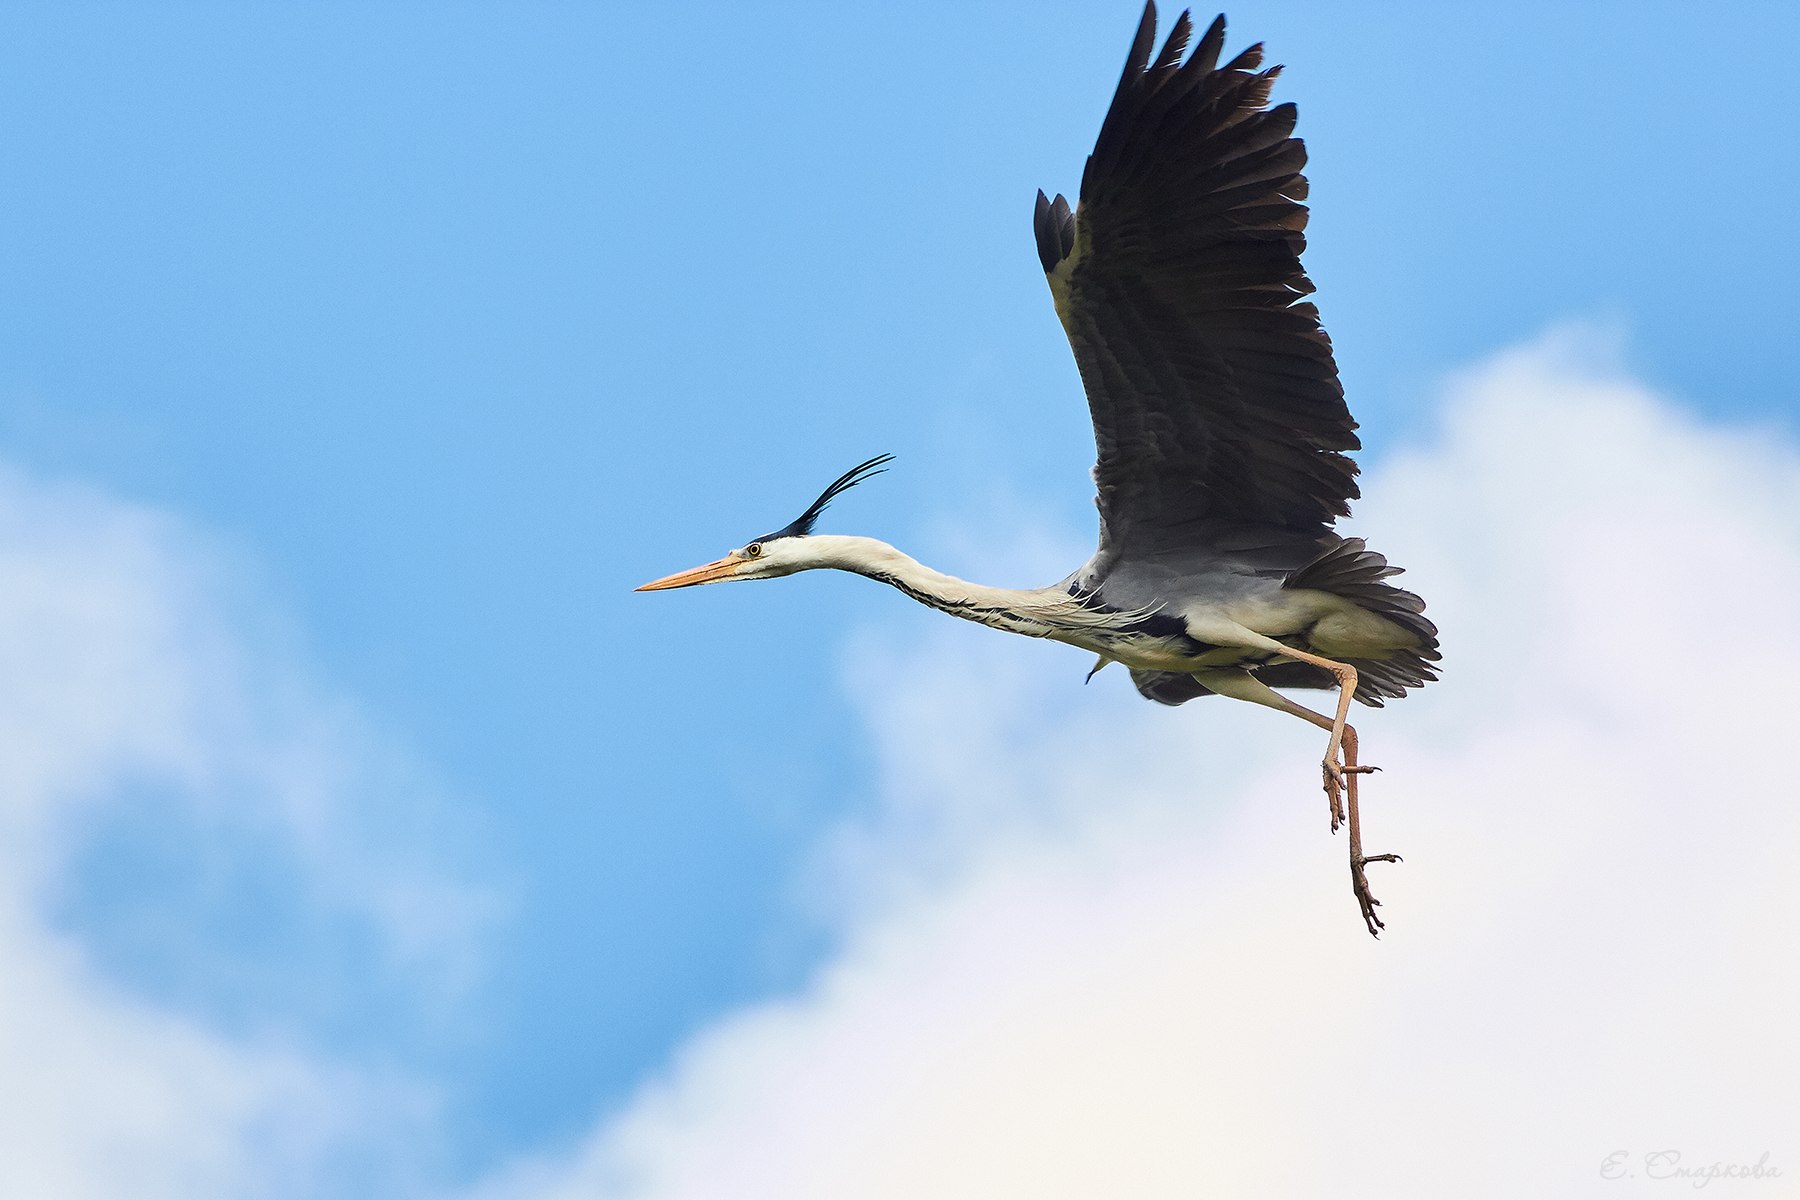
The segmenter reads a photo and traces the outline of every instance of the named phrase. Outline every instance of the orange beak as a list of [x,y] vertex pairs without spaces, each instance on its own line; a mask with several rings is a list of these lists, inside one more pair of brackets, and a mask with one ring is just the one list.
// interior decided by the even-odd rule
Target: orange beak
[[664,577],[645,584],[633,590],[640,592],[672,589],[720,581],[731,578],[740,566],[748,560],[739,555],[733,554],[714,562]]

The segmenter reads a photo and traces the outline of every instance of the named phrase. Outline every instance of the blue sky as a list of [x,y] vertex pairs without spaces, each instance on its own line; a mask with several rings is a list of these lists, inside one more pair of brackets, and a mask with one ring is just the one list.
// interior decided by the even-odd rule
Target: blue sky
[[[967,531],[1014,528],[1021,513],[1074,540],[1090,536],[1089,436],[1076,378],[1033,256],[1028,215],[1035,189],[1073,191],[1138,16],[1133,5],[479,6],[8,5],[0,23],[0,458],[34,479],[89,488],[180,522],[206,544],[221,612],[383,745],[355,837],[403,845],[485,898],[453,985],[382,949],[357,912],[308,902],[286,833],[188,812],[147,781],[85,826],[53,914],[116,986],[202,1023],[427,1078],[441,1089],[453,1137],[434,1179],[472,1179],[513,1155],[575,1137],[719,1013],[795,987],[831,950],[835,924],[806,880],[822,835],[870,809],[875,750],[856,705],[858,637],[937,619],[858,579],[807,577],[774,586],[639,597],[629,589],[784,523],[845,467],[881,451],[899,455],[892,472],[834,505],[825,527],[880,536],[954,567]],[[1312,272],[1372,465],[1423,440],[1442,375],[1572,316],[1617,324],[1632,371],[1712,418],[1793,435],[1800,427],[1791,307],[1800,13],[1787,5],[1568,4],[1252,5],[1231,11],[1232,44],[1266,40],[1312,153]]]

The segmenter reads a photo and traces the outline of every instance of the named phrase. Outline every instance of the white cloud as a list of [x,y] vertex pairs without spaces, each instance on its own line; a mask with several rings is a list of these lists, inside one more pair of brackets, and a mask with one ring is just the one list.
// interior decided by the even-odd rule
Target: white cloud
[[[0,950],[0,1195],[17,1198],[335,1195],[349,1176],[401,1186],[428,1156],[436,1099],[420,1082],[330,1059],[293,1044],[273,1017],[256,1033],[236,1033],[143,995],[117,977],[66,919],[82,883],[76,856],[122,812],[148,812],[192,846],[191,871],[219,856],[243,858],[306,891],[292,903],[305,920],[342,919],[379,944],[378,965],[420,975],[425,996],[463,979],[487,902],[475,888],[449,882],[421,838],[369,836],[431,805],[431,788],[363,726],[352,709],[307,679],[239,562],[170,518],[93,492],[0,469]],[[295,976],[290,982],[328,988],[343,981]]]
[[[741,1012],[698,1035],[654,1082],[570,1153],[521,1167],[485,1188],[491,1197],[765,1198],[1670,1195],[1687,1188],[1642,1155],[1672,1149],[1685,1167],[1770,1160],[1782,1182],[1712,1184],[1733,1194],[1776,1195],[1800,1178],[1800,871],[1792,679],[1800,675],[1800,453],[1783,437],[1713,429],[1626,376],[1601,335],[1573,329],[1497,357],[1451,383],[1438,435],[1372,471],[1359,525],[1428,598],[1445,635],[1444,682],[1382,712],[1360,714],[1366,758],[1387,768],[1365,790],[1370,849],[1404,852],[1405,865],[1373,868],[1391,931],[1379,945],[1363,934],[1317,784],[1318,731],[1260,710],[1210,699],[1170,713],[1141,703],[1108,674],[1083,692],[1075,655],[974,629],[934,627],[920,647],[890,637],[856,664],[884,768],[880,813],[834,843],[831,903],[846,914],[840,951],[799,994]],[[1635,1179],[1603,1180],[1601,1162],[1618,1150]]]

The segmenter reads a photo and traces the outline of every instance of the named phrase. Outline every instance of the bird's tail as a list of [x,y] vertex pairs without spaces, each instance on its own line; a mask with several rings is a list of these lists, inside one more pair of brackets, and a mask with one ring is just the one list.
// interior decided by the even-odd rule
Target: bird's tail
[[1438,677],[1433,664],[1441,659],[1436,625],[1424,615],[1425,602],[1415,594],[1384,581],[1403,570],[1390,565],[1383,555],[1368,548],[1362,538],[1347,538],[1337,542],[1283,581],[1283,588],[1319,590],[1342,596],[1361,608],[1410,632],[1418,640],[1415,646],[1397,650],[1380,660],[1349,660],[1358,672],[1357,700],[1378,707],[1385,698],[1395,698]]

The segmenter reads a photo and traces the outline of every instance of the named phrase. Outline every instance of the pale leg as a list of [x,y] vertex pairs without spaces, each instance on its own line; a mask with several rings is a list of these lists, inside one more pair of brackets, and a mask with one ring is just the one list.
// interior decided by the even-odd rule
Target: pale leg
[[[1332,733],[1323,763],[1324,774],[1328,780],[1336,776],[1341,778],[1342,770],[1338,764],[1347,726],[1347,718],[1350,704],[1357,686],[1357,673],[1352,666],[1285,646],[1282,651],[1286,657],[1320,667],[1332,673],[1337,682],[1339,694],[1335,717],[1326,725]],[[1345,765],[1349,765],[1350,759],[1344,758]]]
[[1333,786],[1341,777],[1347,806],[1348,835],[1353,889],[1369,932],[1377,938],[1384,924],[1374,910],[1381,903],[1371,894],[1364,869],[1368,862],[1401,862],[1397,854],[1364,855],[1362,848],[1358,790],[1359,775],[1377,769],[1358,765],[1356,730],[1344,721],[1348,693],[1341,699],[1336,720],[1291,701],[1247,673],[1236,670],[1197,672],[1196,677],[1215,693],[1255,703],[1294,715],[1319,727],[1333,730],[1333,751],[1341,747],[1344,762],[1337,777],[1326,772],[1326,788],[1331,804],[1333,833],[1340,822],[1339,790]]

